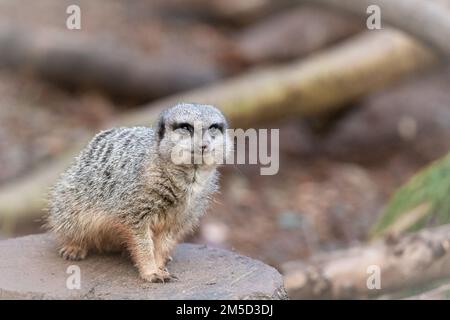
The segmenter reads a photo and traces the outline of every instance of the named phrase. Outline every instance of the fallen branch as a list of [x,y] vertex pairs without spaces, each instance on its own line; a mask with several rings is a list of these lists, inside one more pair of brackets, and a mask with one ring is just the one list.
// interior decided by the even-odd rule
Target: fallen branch
[[268,0],[249,1],[233,0],[224,1],[222,0],[159,0],[158,3],[165,11],[177,16],[183,15],[192,16],[205,19],[217,23],[221,23],[231,25],[242,25],[251,23],[281,9],[287,6],[290,0],[280,0],[276,1]]
[[[110,96],[144,102],[205,84],[233,73],[225,64],[233,60],[235,64],[257,64],[263,61],[284,60],[296,58],[356,33],[361,29],[358,24],[332,12],[314,7],[302,6],[250,28],[242,33],[235,45],[230,42],[222,46],[221,58],[201,59],[191,54],[184,44],[172,44],[173,48],[156,50],[145,53],[128,48],[110,39],[87,37],[77,33],[48,29],[33,30],[20,28],[9,24],[0,24],[0,67],[26,73],[69,88],[88,89],[100,89]],[[184,50],[188,53],[179,58]],[[292,42],[300,38],[305,40]],[[160,52],[173,52],[168,54]]]
[[446,0],[434,1],[436,0],[336,0],[300,0],[300,2],[310,1],[317,4],[323,4],[347,11],[362,16],[367,17],[367,8],[372,5],[376,5],[380,7],[382,21],[385,21],[391,25],[404,31],[438,50],[448,59],[450,56],[450,9],[443,4],[450,5],[450,1]]
[[155,108],[163,108],[181,101],[190,101],[214,104],[220,107],[230,119],[233,126],[247,127],[263,122],[267,122],[290,116],[310,116],[328,113],[344,108],[345,104],[377,90],[413,73],[431,66],[436,62],[434,55],[414,40],[395,30],[386,30],[376,33],[368,32],[357,35],[335,47],[305,59],[301,59],[280,67],[270,67],[245,74],[205,88],[201,88],[182,94],[169,97],[148,105],[141,110],[119,119],[121,123],[130,124],[148,125],[149,121],[153,117]]
[[76,34],[44,29],[37,31],[13,27],[9,25],[0,25],[0,68],[6,68],[17,71],[22,71],[66,87],[86,89],[96,88],[104,91],[114,97],[124,98],[142,102],[198,86],[215,80],[223,76],[218,69],[204,61],[193,61],[187,56],[183,61],[158,54],[146,54],[125,47],[110,40],[94,39]]
[[361,21],[353,17],[337,13],[332,10],[315,6],[303,5],[298,7],[289,9],[273,15],[240,31],[236,38],[237,47],[242,57],[251,64],[270,63],[276,61],[286,61],[305,56],[322,48],[342,40],[362,31],[365,26]]
[[[436,61],[431,53],[413,40],[394,30],[386,30],[381,32],[370,32],[359,35],[343,44],[307,59],[298,61],[282,67],[275,67],[257,71],[204,88],[194,90],[157,101],[146,106],[142,109],[119,118],[114,125],[149,125],[153,123],[157,114],[164,108],[182,101],[214,104],[220,107],[230,120],[233,127],[247,127],[259,122],[270,121],[278,118],[319,114],[334,111],[344,107],[347,103],[364,95],[375,91],[419,70],[429,67]],[[0,217],[7,219],[16,219],[22,216],[39,216],[44,197],[49,185],[49,181],[54,181],[64,167],[68,165],[69,159],[79,152],[81,145],[71,150],[54,164],[41,168],[41,172],[0,189]]]
[[[450,276],[450,224],[432,229],[425,229],[418,233],[407,235],[396,241],[379,241],[372,244],[315,256],[306,262],[295,261],[286,263],[283,267],[283,272],[285,279],[285,286],[291,299],[340,299],[373,297],[392,292],[421,286],[430,282]],[[376,266],[380,269],[381,289],[369,289],[367,283],[373,271],[369,266]]]

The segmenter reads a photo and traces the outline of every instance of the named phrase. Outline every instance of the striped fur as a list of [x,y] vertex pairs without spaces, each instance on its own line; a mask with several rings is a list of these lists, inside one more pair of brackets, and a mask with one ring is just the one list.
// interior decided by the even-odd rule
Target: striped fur
[[164,112],[161,116],[156,129],[145,127],[123,128],[115,128],[98,133],[76,159],[72,165],[61,177],[51,192],[47,225],[58,237],[62,243],[61,254],[66,259],[82,259],[91,251],[115,251],[128,250],[143,278],[149,281],[165,281],[173,279],[164,267],[176,243],[187,233],[193,230],[206,209],[211,196],[217,189],[217,175],[216,166],[190,165],[176,165],[169,160],[172,145],[167,136],[172,130],[169,125],[182,116],[184,121],[203,119],[208,127],[210,121],[226,123],[221,113],[215,107],[189,104],[182,104],[174,107]]

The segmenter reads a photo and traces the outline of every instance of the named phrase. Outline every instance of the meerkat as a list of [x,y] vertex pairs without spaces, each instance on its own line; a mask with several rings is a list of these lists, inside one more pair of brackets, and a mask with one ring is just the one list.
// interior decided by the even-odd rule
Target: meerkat
[[[67,260],[82,260],[92,251],[103,252],[124,251],[129,253],[142,278],[151,282],[163,282],[177,279],[167,271],[166,265],[176,244],[197,226],[200,217],[204,214],[212,195],[218,190],[218,167],[221,156],[229,154],[231,149],[227,132],[228,124],[221,111],[211,105],[189,104],[179,104],[162,112],[155,127],[115,128],[98,133],[76,159],[72,165],[60,178],[51,191],[46,225],[57,237],[61,244],[60,255]],[[192,161],[194,156],[203,161]]]

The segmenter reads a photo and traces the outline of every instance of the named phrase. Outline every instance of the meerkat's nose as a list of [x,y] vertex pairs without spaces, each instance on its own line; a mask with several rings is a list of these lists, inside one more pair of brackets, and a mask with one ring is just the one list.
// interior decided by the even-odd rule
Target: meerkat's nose
[[202,153],[203,153],[208,151],[211,143],[211,138],[209,136],[205,135],[205,137],[204,135],[201,143],[200,146]]

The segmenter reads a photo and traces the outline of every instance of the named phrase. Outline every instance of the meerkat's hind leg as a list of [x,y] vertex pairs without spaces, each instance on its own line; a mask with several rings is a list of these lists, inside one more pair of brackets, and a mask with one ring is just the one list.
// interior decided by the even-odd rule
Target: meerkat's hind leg
[[119,253],[125,254],[127,253],[126,249],[126,245],[125,238],[121,232],[121,230],[110,229],[105,232],[99,233],[99,237],[95,242],[95,249],[100,253],[106,253],[110,254]]

